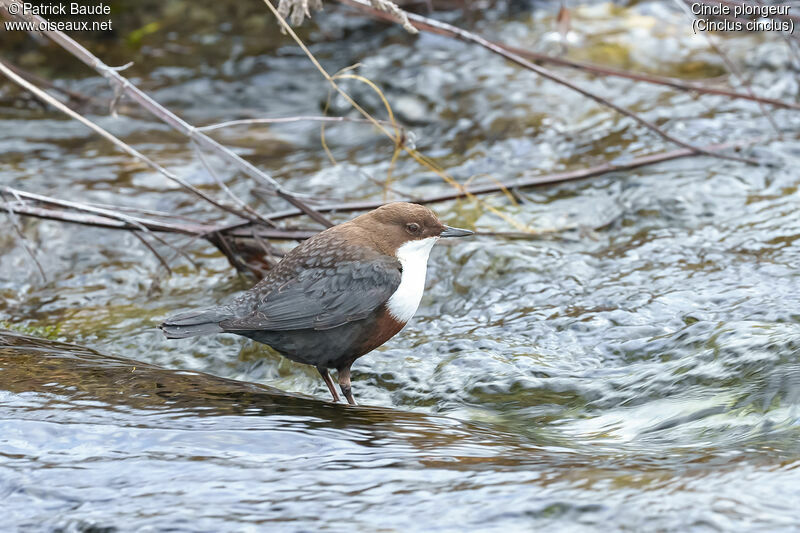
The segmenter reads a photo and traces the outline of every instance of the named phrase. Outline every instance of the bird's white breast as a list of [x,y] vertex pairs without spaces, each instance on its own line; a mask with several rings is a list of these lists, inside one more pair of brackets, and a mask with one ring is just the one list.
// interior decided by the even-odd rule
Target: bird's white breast
[[429,238],[407,242],[397,249],[396,256],[402,266],[401,282],[397,289],[388,300],[387,305],[390,314],[397,320],[404,323],[409,321],[414,315],[419,305],[424,290],[428,258],[432,247],[439,238],[431,237]]

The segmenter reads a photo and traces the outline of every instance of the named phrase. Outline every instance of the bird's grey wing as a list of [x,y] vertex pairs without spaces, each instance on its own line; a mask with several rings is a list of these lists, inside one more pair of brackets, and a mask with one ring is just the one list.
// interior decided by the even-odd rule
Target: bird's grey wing
[[221,322],[220,326],[225,330],[234,332],[258,330],[267,331],[281,331],[307,329],[323,330],[330,329],[365,318],[388,299],[395,292],[401,281],[401,265],[395,258],[383,258],[379,260],[346,262],[330,267],[307,268],[300,271],[295,277],[257,299],[247,298],[250,302],[246,309],[239,308],[238,316]]

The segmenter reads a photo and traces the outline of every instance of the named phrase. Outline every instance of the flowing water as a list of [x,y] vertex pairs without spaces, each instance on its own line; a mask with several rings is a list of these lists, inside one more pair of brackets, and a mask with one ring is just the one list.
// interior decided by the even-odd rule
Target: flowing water
[[[521,224],[544,232],[537,240],[483,236],[433,248],[425,297],[415,319],[402,333],[353,367],[358,409],[328,403],[326,388],[313,369],[294,364],[243,338],[223,336],[167,342],[154,326],[167,314],[220,301],[248,286],[205,241],[174,238],[195,264],[160,246],[175,271],[168,277],[156,258],[130,234],[47,221],[23,220],[24,232],[46,275],[44,280],[6,220],[0,238],[0,426],[0,531],[528,531],[796,531],[800,526],[800,279],[799,112],[769,108],[782,139],[754,103],[566,71],[562,74],[694,144],[764,138],[743,153],[774,164],[760,167],[709,158],[691,158],[563,185],[521,190],[513,203],[505,194],[433,206],[448,224],[489,232],[517,230],[490,211],[493,206]],[[416,147],[461,182],[487,183],[587,167],[673,148],[667,142],[606,108],[472,46],[428,34],[413,37],[332,5],[300,34],[330,73],[360,62],[358,72],[382,88],[398,119],[412,130]],[[321,114],[329,97],[325,81],[258,3],[238,11],[200,3],[182,12],[165,6],[154,24],[120,12],[114,40],[76,36],[112,65],[135,61],[125,74],[160,102],[198,126],[238,118]],[[56,111],[42,109],[6,83],[0,87],[0,183],[61,198],[152,209],[208,221],[226,218]],[[438,176],[404,156],[392,166],[392,145],[378,131],[359,123],[327,125],[324,139],[338,165],[331,164],[315,122],[220,129],[214,136],[294,190],[322,199],[381,199],[389,171],[392,188],[420,196],[448,189]],[[643,2],[624,7],[601,4],[573,7],[568,57],[639,71],[716,83],[729,69],[704,37],[692,35],[688,19],[671,4]],[[93,119],[206,192],[219,194],[218,187],[186,140],[124,102],[116,119],[101,105],[83,110]],[[714,37],[761,95],[798,102],[798,62],[779,35],[740,33]],[[507,43],[557,53],[556,7],[515,4],[470,12],[444,12],[439,16]],[[63,54],[31,43],[28,36],[0,34],[2,56],[103,102],[113,95],[104,81]],[[253,182],[211,156],[210,161],[225,184],[264,213],[286,208],[279,198],[256,199]],[[341,84],[373,113],[386,116],[380,99],[367,85],[352,79]],[[339,97],[331,99],[330,114],[353,114]]]

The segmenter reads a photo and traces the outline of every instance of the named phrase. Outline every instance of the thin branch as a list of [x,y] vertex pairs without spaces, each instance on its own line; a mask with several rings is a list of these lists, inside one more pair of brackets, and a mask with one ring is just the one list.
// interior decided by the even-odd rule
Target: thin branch
[[332,223],[290,191],[286,190],[275,180],[227,148],[203,133],[161,105],[135,86],[126,78],[120,75],[118,70],[108,66],[84,47],[62,32],[50,29],[39,16],[27,14],[21,2],[14,0],[0,0],[0,6],[8,10],[8,6],[16,4],[21,17],[37,24],[36,28],[44,28],[42,33],[64,49],[102,75],[124,94],[130,97],[145,109],[177,131],[196,141],[205,148],[218,153],[239,169],[266,187],[275,189],[280,196],[299,209],[303,210],[309,217],[326,227],[330,227]]
[[[411,23],[420,30],[429,31],[433,28],[438,29],[436,33],[479,45],[506,59],[538,74],[543,77],[566,87],[580,94],[614,110],[656,133],[664,139],[681,147],[702,153],[703,149],[681,140],[668,133],[656,125],[637,114],[573,83],[559,75],[531,62],[524,58],[478,35],[449,24],[418,15],[409,13],[408,17]],[[360,0],[336,0],[340,3],[356,8],[377,18],[388,20],[395,20],[380,11],[376,10],[365,4]],[[704,153],[705,155],[752,164],[761,165],[760,161],[719,153]]]
[[[6,202],[5,207],[20,215],[29,216],[110,229],[125,230],[141,230],[142,225],[152,232],[175,233],[196,236],[204,236],[217,232],[234,237],[252,238],[254,230],[249,222],[225,225],[172,222],[136,217],[129,221],[98,214],[98,209],[91,206],[26,192],[6,187],[5,191],[23,198],[59,207],[63,209],[50,209],[21,202]],[[620,172],[682,158],[700,156],[700,153],[687,149],[676,150],[638,157],[623,163],[606,163],[592,167],[547,175],[522,178],[510,181],[468,187],[466,191],[456,190],[413,200],[419,203],[436,203],[462,198],[469,194],[477,195],[494,193],[512,189],[550,185],[594,177],[612,172]],[[286,230],[259,226],[254,229],[260,239],[290,240],[305,239],[317,233],[312,230]],[[318,209],[322,212],[346,212],[370,210],[385,204],[380,200],[321,205]],[[711,151],[740,148],[761,142],[766,139],[759,138],[741,142],[706,145],[704,151]],[[299,216],[305,213],[297,209],[272,213],[269,219],[275,221]]]
[[[396,137],[381,124],[345,91],[336,83],[336,78],[344,77],[343,71],[332,77],[305,44],[269,0],[263,0],[265,4],[277,19],[283,30],[290,35],[320,73],[328,82],[335,91],[385,135],[395,143],[395,153],[399,147],[421,165],[429,169],[457,190],[464,191],[462,186],[432,160],[424,156],[406,142],[401,142],[399,130],[395,127]],[[482,205],[485,209],[522,231],[533,231],[532,229],[492,206]],[[380,89],[371,81],[360,76],[355,77],[370,86],[380,97],[386,106],[391,122],[395,122],[388,102]],[[467,193],[467,197],[479,205],[480,199]]]
[[[132,231],[140,229],[139,225],[100,215],[95,215],[83,212],[75,212],[67,208],[56,209],[16,202],[6,202],[1,206],[6,209],[11,209],[15,214],[33,217],[108,229]],[[233,237],[251,237],[253,229],[244,226],[250,224],[229,225],[193,224],[175,223],[137,218],[138,222],[152,232],[183,234],[187,235],[204,237],[215,232],[220,232]],[[256,230],[259,236],[264,239],[287,240],[300,240],[308,238],[319,232],[311,230],[284,230],[259,226]],[[59,200],[50,197],[47,202],[55,205]],[[77,206],[73,209],[80,210],[81,206]]]
[[[552,64],[576,69],[597,75],[623,78],[658,85],[667,86],[678,90],[694,92],[704,94],[724,96],[733,99],[743,99],[783,108],[800,110],[800,104],[746,93],[742,93],[728,89],[713,87],[703,84],[681,80],[673,78],[633,72],[576,61],[531,51],[521,48],[493,41],[497,46],[533,61]],[[426,31],[443,35],[449,34],[432,27]]]
[[[370,125],[371,121],[362,118],[352,117],[311,116],[310,116],[296,116],[292,117],[262,118],[233,120],[196,128],[199,131],[211,131],[223,128],[246,125],[268,124],[291,123],[305,121],[327,122],[334,123],[348,122],[351,123],[366,123]],[[378,123],[391,127],[398,127],[405,130],[405,128],[397,124],[393,124],[389,121],[377,120]]]
[[[23,198],[34,201],[74,209],[115,219],[128,223],[140,231],[149,235],[161,244],[176,251],[190,261],[192,260],[185,254],[160,237],[151,233],[149,228],[137,218],[126,215],[120,213],[121,209],[106,209],[86,204],[80,204],[64,200],[59,200],[39,195],[18,190],[8,187],[1,187],[0,193],[8,192],[13,195],[19,202],[23,202]],[[162,259],[158,253],[145,241],[143,241],[148,248],[158,257],[161,262]]]
[[[748,82],[741,73],[738,67],[718,45],[715,39],[707,32],[701,32],[706,41],[713,50],[718,54],[725,64],[735,80],[740,83],[751,97],[755,96]],[[766,108],[763,103],[758,102],[758,107],[778,136],[782,137],[781,131],[773,116]],[[676,2],[688,18],[694,21],[698,18],[683,0],[676,0]]]
[[[634,72],[583,62],[536,52],[522,48],[486,39],[495,45],[512,53],[533,61],[576,69],[600,76],[616,77],[658,85],[666,86],[679,90],[714,95],[725,96],[732,99],[743,99],[762,103],[776,107],[800,110],[800,104],[731,90],[683,80],[675,78]],[[447,30],[421,21],[416,21],[417,26],[430,33],[451,37],[454,36]],[[369,12],[372,17],[387,21],[393,22],[387,15]],[[709,4],[714,3],[710,0]]]
[[5,60],[0,59],[0,63],[1,63],[28,81],[58,92],[62,94],[72,101],[79,103],[87,103],[92,102],[93,99],[83,94],[61,87],[46,79],[24,70],[17,66]]
[[123,151],[138,159],[170,180],[179,184],[194,194],[222,210],[226,211],[246,219],[250,218],[238,210],[222,204],[204,193],[178,176],[174,174],[90,120],[84,117],[50,95],[22,78],[0,62],[0,71],[13,81],[35,95],[39,99],[80,122],[112,143]]
[[201,220],[176,213],[170,213],[163,211],[154,210],[132,206],[123,206],[93,202],[87,202],[85,205],[106,209],[109,209],[113,211],[128,212],[170,219],[177,219],[184,220],[188,222],[199,223],[203,222]]
[[233,193],[230,189],[218,176],[208,161],[199,144],[192,140],[191,143],[203,165],[221,189],[242,209],[256,219],[269,226],[274,226],[274,224],[254,210],[246,203]]
[[132,231],[133,235],[147,248],[152,252],[161,264],[167,271],[171,276],[172,270],[168,263],[158,251],[137,231]]
[[[740,148],[764,141],[763,137],[746,141],[706,145],[701,152],[685,148],[633,158],[623,163],[610,162],[587,168],[546,175],[521,178],[510,181],[465,187],[461,190],[455,190],[414,200],[422,204],[438,203],[463,198],[469,195],[479,195],[488,194],[521,188],[545,186],[584,179],[610,173],[630,170],[645,166],[682,158],[699,156],[720,150]],[[367,201],[322,205],[316,208],[322,212],[347,212],[371,210],[384,205],[384,201]],[[300,210],[286,210],[269,214],[270,220],[277,221],[302,215]],[[240,224],[229,228],[240,228],[247,224]],[[258,195],[262,193],[257,189],[253,193]]]
[[255,242],[258,244],[265,254],[264,257],[276,256],[281,252],[273,246],[267,241],[261,238],[256,231],[252,231],[251,235]]
[[[29,246],[27,237],[24,234],[20,225],[19,224],[14,211],[9,205],[7,201],[6,202],[7,215],[12,226],[19,237],[27,254],[36,266],[44,282],[48,281],[42,266],[36,257],[33,249]],[[5,201],[5,196],[2,190],[0,191],[0,195]]]
[[205,237],[228,259],[228,260],[231,265],[233,265],[237,272],[244,273],[249,271],[248,267],[240,258],[231,247],[227,238],[218,231],[215,231]]
[[[312,230],[284,230],[269,228],[250,222],[228,225],[173,223],[161,220],[151,220],[140,217],[126,217],[134,220],[127,220],[95,213],[102,211],[95,207],[5,188],[0,193],[7,192],[18,198],[16,202],[4,202],[4,206],[9,212],[9,216],[21,215],[118,230],[133,230],[137,237],[143,239],[137,233],[143,226],[152,232],[175,233],[189,235],[195,238],[202,237],[215,246],[237,270],[256,273],[260,271],[241,259],[238,246],[234,249],[228,238],[254,239],[261,249],[273,256],[274,249],[263,239],[303,240],[317,234]],[[621,164],[608,163],[594,167],[555,174],[518,179],[510,182],[466,187],[417,201],[421,203],[432,203],[526,187],[550,185],[601,175],[606,173],[628,170],[643,166],[685,157],[699,156],[698,152],[687,149],[681,149],[668,152],[640,157]],[[360,211],[376,208],[384,203],[379,201],[365,201],[320,206],[319,210],[325,212],[335,211],[339,212]],[[747,143],[732,143],[704,146],[705,151],[710,151],[733,148],[762,141],[754,138]],[[270,220],[279,220],[304,214],[300,209],[272,214]],[[46,208],[24,203],[23,198],[58,207],[61,209]],[[516,238],[532,232],[496,233],[496,235]],[[167,268],[166,261],[147,242],[143,241]],[[538,236],[552,231],[544,232],[540,230],[531,234]]]

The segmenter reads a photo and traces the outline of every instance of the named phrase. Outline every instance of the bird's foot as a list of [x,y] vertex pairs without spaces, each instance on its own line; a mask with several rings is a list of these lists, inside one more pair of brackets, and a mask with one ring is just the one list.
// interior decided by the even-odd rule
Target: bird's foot
[[318,372],[319,372],[326,384],[331,394],[334,403],[339,403],[339,397],[337,393],[331,377],[328,372],[327,368],[317,367]]
[[350,405],[354,405],[352,406],[358,405],[354,398],[352,394],[352,390],[350,386],[341,386],[341,389],[342,393],[345,397]]
[[350,366],[339,368],[337,374],[338,380],[342,393],[345,397],[350,405],[357,405],[352,394],[351,384],[350,379]]

